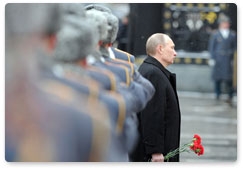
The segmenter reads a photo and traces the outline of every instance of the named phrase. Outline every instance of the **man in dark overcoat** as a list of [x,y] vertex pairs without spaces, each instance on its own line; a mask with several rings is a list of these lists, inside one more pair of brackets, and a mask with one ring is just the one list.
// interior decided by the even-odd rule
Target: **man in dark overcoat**
[[[144,61],[139,68],[139,72],[153,84],[155,88],[155,93],[152,99],[148,103],[146,107],[138,115],[140,124],[139,128],[140,134],[140,140],[137,146],[134,151],[130,156],[131,161],[137,162],[140,161],[164,162],[164,157],[168,152],[173,150],[179,147],[180,141],[180,133],[181,117],[178,98],[176,88],[176,76],[165,68],[173,63],[176,56],[175,46],[173,42],[170,37],[164,34],[160,33],[156,33],[149,37],[146,44],[146,50],[148,57]],[[179,154],[174,157],[169,159],[169,161],[174,162],[179,162]]]
[[236,34],[233,30],[230,30],[230,21],[229,19],[226,15],[222,14],[219,17],[218,21],[219,25],[219,29],[211,35],[209,42],[209,51],[214,64],[212,72],[212,78],[214,82],[215,88],[216,99],[220,99],[220,96],[222,92],[221,89],[222,88],[221,83],[225,83],[227,88],[228,98],[227,103],[228,101],[231,105],[233,94],[233,64],[234,54],[236,50],[237,45]]

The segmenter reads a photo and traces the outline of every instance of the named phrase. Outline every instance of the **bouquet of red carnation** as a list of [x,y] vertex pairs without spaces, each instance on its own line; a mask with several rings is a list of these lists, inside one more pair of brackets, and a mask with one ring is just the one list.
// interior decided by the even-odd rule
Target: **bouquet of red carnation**
[[203,155],[204,151],[204,148],[202,144],[201,143],[201,137],[199,135],[195,134],[191,142],[183,145],[180,147],[170,152],[164,156],[165,161],[168,161],[169,159],[169,158],[173,157],[178,154],[184,152],[190,152],[190,150],[196,153],[198,156]]

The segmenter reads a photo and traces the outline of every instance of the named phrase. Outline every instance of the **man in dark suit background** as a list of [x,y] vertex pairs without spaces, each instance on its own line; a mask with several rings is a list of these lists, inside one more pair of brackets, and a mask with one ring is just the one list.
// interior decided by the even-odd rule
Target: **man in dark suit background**
[[[164,156],[169,152],[179,147],[180,141],[180,130],[181,118],[178,98],[176,88],[176,76],[172,73],[167,70],[166,67],[173,63],[175,58],[177,54],[175,50],[175,46],[173,42],[169,36],[161,33],[156,33],[149,37],[146,44],[146,51],[148,56],[140,66],[138,71],[154,85],[155,89],[155,93],[152,99],[148,103],[146,107],[138,115],[140,124],[139,129],[141,137],[137,147],[131,155],[130,160],[135,162],[140,161],[164,162]],[[169,161],[174,162],[179,162],[179,155],[169,159]]]

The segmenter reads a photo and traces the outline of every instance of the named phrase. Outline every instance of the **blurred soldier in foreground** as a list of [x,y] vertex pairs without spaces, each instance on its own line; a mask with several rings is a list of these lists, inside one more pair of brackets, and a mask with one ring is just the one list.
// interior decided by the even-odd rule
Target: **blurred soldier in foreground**
[[[85,16],[71,15],[65,15],[63,23],[60,30],[57,35],[57,44],[54,57],[57,62],[53,67],[53,72],[54,76],[64,80],[67,85],[75,87],[79,95],[85,95],[87,99],[93,98],[95,100],[100,104],[103,103],[107,108],[109,113],[109,117],[103,116],[108,120],[109,120],[112,128],[111,133],[111,137],[109,142],[109,146],[106,161],[127,161],[124,146],[124,142],[120,136],[123,133],[125,120],[129,113],[126,113],[127,106],[121,95],[120,95],[114,91],[109,91],[104,88],[103,82],[99,81],[90,74],[91,69],[93,70],[94,68],[90,68],[86,61],[86,57],[89,53],[86,49],[91,49],[90,46],[94,51],[98,41],[99,34],[93,26],[92,20],[87,19]],[[99,76],[102,76],[102,69],[100,69],[95,73],[99,72]],[[101,114],[100,113],[97,108],[97,115]],[[83,9],[77,9],[82,11]],[[104,153],[104,158],[106,155]]]
[[74,87],[66,84],[66,82],[56,77],[51,73],[52,65],[52,50],[55,46],[55,41],[56,33],[59,29],[61,17],[59,5],[53,4],[6,4],[6,37],[5,41],[6,47],[6,77],[5,82],[6,88],[5,99],[6,103],[5,118],[5,160],[9,162],[23,161],[21,162],[38,161],[42,162],[49,161],[59,162],[84,161],[111,161],[107,158],[108,148],[110,144],[111,132],[110,121],[107,109],[93,98],[87,99],[84,95],[78,94]]

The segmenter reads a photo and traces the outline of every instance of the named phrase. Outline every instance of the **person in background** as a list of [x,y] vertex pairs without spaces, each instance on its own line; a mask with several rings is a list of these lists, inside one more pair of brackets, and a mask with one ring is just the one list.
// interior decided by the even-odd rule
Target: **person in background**
[[219,100],[222,93],[222,83],[225,83],[228,95],[227,103],[228,102],[231,106],[232,104],[232,99],[234,90],[233,89],[233,61],[237,46],[237,40],[236,33],[230,29],[230,21],[229,17],[223,14],[220,14],[218,20],[218,30],[211,35],[209,42],[208,49],[213,60],[214,61],[212,73],[212,78],[214,82],[214,88],[216,96],[216,99]]
[[[168,35],[160,33],[155,33],[149,37],[146,43],[146,51],[148,56],[141,65],[138,70],[141,74],[151,82],[155,88],[155,93],[152,99],[148,103],[146,107],[138,114],[139,123],[140,123],[139,129],[140,133],[140,140],[137,147],[134,151],[131,156],[131,160],[134,162],[150,161],[155,162],[164,162],[164,156],[170,151],[179,147],[180,143],[180,136],[181,116],[178,97],[176,87],[176,75],[172,73],[166,69],[169,65],[173,64],[175,58],[177,54],[175,50],[175,45],[172,40]],[[179,162],[179,155],[178,155],[168,160],[171,162]]]
[[116,40],[118,41],[118,45],[117,48],[121,50],[125,51],[127,50],[128,36],[128,31],[129,17],[130,16],[126,15],[120,20],[119,27],[119,29]]

